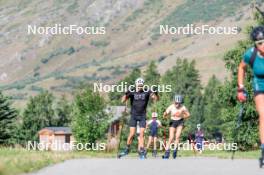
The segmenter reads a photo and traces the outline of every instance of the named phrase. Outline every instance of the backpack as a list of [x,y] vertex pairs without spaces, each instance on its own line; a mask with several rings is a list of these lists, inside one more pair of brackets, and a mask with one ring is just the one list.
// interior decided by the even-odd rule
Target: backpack
[[257,54],[258,51],[256,47],[255,46],[252,54],[250,58],[249,64],[251,67],[252,69],[254,65],[254,64]]

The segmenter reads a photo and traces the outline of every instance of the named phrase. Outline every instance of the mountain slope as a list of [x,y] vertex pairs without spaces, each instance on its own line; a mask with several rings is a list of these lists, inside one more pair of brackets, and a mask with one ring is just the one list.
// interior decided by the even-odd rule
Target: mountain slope
[[[99,81],[106,83],[112,83],[128,74],[135,66],[144,69],[150,60],[157,60],[159,71],[163,73],[174,65],[178,56],[197,60],[197,67],[200,71],[202,83],[206,83],[209,77],[214,74],[222,80],[227,76],[221,57],[228,48],[232,47],[237,41],[246,37],[243,31],[236,35],[219,35],[159,36],[156,31],[160,24],[181,25],[192,23],[197,25],[206,24],[214,26],[238,26],[243,28],[252,22],[252,13],[249,0],[238,1],[220,0],[216,1],[198,0],[144,0],[79,0],[56,1],[23,0],[18,3],[14,0],[9,1],[0,1],[0,45],[1,49],[0,56],[0,76],[1,88],[6,93],[13,95],[17,102],[23,104],[30,95],[34,95],[43,89],[49,89],[57,95],[64,94],[70,94],[77,84],[82,81],[90,82]],[[106,26],[106,35],[27,35],[27,25],[48,26],[54,26],[56,23],[65,26],[73,24],[81,26]]]

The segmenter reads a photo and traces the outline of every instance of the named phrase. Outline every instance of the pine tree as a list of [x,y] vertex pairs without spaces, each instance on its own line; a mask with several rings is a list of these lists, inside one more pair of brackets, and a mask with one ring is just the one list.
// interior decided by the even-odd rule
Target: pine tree
[[69,126],[71,121],[71,116],[72,108],[71,104],[69,104],[65,96],[61,96],[63,97],[57,102],[55,111],[56,113],[56,125],[59,126]]
[[219,101],[218,96],[218,92],[220,85],[221,85],[219,80],[213,75],[208,82],[207,86],[205,87],[204,94],[204,99],[203,97],[204,103],[204,122],[202,123],[202,127],[205,132],[206,137],[211,139],[214,133],[219,132],[221,129],[221,125],[223,122],[221,119],[221,112],[222,106]]
[[160,80],[160,74],[158,72],[157,67],[154,61],[151,61],[145,73],[144,80],[145,80],[145,84],[150,85],[158,85],[158,84]]
[[[158,118],[161,122],[163,126],[163,128],[159,130],[159,136],[163,136],[164,137],[165,135],[168,140],[169,133],[169,129],[168,131],[169,125],[170,117],[169,115],[167,119],[165,119],[163,118],[163,114],[168,107],[170,105],[174,102],[173,101],[171,97],[168,93],[160,93],[160,99],[157,103],[156,105],[156,109],[158,114]],[[164,141],[163,138],[162,140]]]
[[162,82],[163,82],[172,86],[172,91],[171,96],[172,98],[174,94],[175,96],[175,93],[183,95],[185,98],[185,104],[190,107],[193,103],[196,97],[196,95],[197,89],[201,91],[201,85],[199,77],[199,72],[195,68],[195,61],[188,62],[186,59],[177,59],[176,64],[171,70],[168,70],[162,78]]
[[17,111],[13,108],[11,106],[10,102],[7,97],[5,97],[0,91],[0,144],[9,144],[13,142],[13,140],[12,140],[15,136],[15,123],[17,115]]

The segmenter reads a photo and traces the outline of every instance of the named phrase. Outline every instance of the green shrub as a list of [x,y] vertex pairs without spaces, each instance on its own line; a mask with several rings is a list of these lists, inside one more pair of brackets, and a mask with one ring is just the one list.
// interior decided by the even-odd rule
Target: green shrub
[[55,50],[49,54],[45,57],[41,59],[41,62],[44,64],[48,63],[50,60],[57,56],[66,54],[69,55],[73,55],[71,54],[75,53],[75,51],[74,47],[71,47],[67,48],[59,48]]
[[120,66],[118,66],[118,68],[117,66],[111,74],[114,75],[120,75],[126,72],[127,71],[121,70]]
[[32,85],[31,88],[32,91],[43,92],[45,90],[41,87],[37,87],[39,86]]
[[105,136],[106,128],[107,130],[108,121],[108,117],[105,113],[104,110],[106,106],[106,104],[104,99],[98,92],[94,93],[91,87],[90,87],[80,91],[75,97],[73,105],[73,113],[72,128],[74,136],[78,142],[85,143],[94,143]]
[[98,40],[96,41],[92,40],[90,44],[93,46],[100,48],[102,48],[107,46],[111,43],[110,42],[103,40]]
[[17,93],[19,94],[15,94],[11,96],[11,99],[14,100],[26,100],[27,98],[27,93]]

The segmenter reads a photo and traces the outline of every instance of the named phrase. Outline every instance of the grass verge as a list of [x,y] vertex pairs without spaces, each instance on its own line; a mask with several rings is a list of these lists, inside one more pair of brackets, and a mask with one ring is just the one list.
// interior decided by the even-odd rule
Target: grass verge
[[[113,153],[98,152],[86,151],[58,152],[42,151],[30,151],[23,149],[5,148],[1,147],[0,150],[0,175],[14,175],[36,171],[44,167],[61,162],[69,159],[82,158],[115,158],[117,154]],[[181,157],[215,157],[229,159],[233,153],[225,151],[212,151],[206,150],[201,154],[196,154],[192,151],[179,151],[178,155]],[[235,159],[257,159],[259,155],[259,151],[257,150],[255,151],[249,151],[245,152],[237,151],[235,154]],[[137,157],[137,153],[131,153],[128,157]],[[163,153],[164,152],[159,152],[159,158]],[[151,152],[150,150],[148,156],[151,157]]]
[[61,152],[39,151],[31,151],[24,149],[4,148],[0,148],[0,175],[14,175],[23,173],[27,173],[38,170],[44,167],[70,159],[79,158],[105,157],[114,157],[115,154],[110,153],[98,152],[82,151],[76,152],[78,151],[66,152]]

